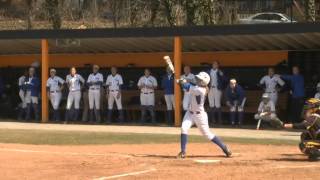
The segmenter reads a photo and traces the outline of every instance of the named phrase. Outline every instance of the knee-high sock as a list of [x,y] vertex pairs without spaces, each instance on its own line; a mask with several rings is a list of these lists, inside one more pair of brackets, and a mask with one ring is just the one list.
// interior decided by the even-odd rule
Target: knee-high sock
[[232,125],[235,123],[236,117],[236,112],[230,112],[230,121]]
[[65,113],[65,121],[69,121],[71,119],[71,115],[72,113],[70,108],[68,111],[68,108]]
[[181,134],[181,152],[186,152],[186,146],[188,138],[187,139],[187,134]]
[[156,123],[155,113],[153,107],[154,106],[149,106],[148,109],[150,113],[151,117],[151,119],[152,123]]
[[75,109],[74,112],[74,119],[76,122],[79,118],[80,109],[79,111],[79,109]]
[[117,111],[119,112],[119,121],[121,124],[124,120],[124,114],[122,109]]
[[18,119],[19,120],[26,119],[24,117],[26,110],[26,108],[21,108],[23,107],[19,108]]
[[168,110],[167,112],[168,120],[167,118],[168,124],[169,125],[173,125],[173,110]]
[[239,125],[241,125],[243,121],[244,112],[240,111],[242,112],[238,112],[238,121]]
[[141,123],[145,123],[146,113],[147,113],[146,106],[142,106],[141,109]]
[[60,113],[58,109],[55,110],[56,116],[56,121],[60,121],[61,120],[60,117]]
[[39,115],[40,117],[38,104],[33,103],[33,105],[32,103],[34,111],[35,119],[35,120],[39,120]]
[[215,117],[216,113],[216,109],[217,108],[213,107],[211,108],[210,109],[210,121],[208,122],[212,123],[216,123],[216,118]]
[[222,112],[221,107],[216,109],[217,110],[218,118],[218,123],[221,124],[222,124]]
[[99,124],[101,121],[100,110],[96,110],[94,111],[95,113],[96,120]]
[[112,109],[109,109],[107,115],[107,122],[111,122],[112,120]]
[[31,103],[29,103],[27,104],[26,113],[26,120],[30,120],[31,119],[31,115],[32,107]]
[[94,114],[93,109],[90,109],[89,112],[89,121],[92,122],[93,122],[94,118]]
[[227,147],[226,146],[219,137],[215,136],[211,141],[220,147],[223,151],[223,152],[227,152]]

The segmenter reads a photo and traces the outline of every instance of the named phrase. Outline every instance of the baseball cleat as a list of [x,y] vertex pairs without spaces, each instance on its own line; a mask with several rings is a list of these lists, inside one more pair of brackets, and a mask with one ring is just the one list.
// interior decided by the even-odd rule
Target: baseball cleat
[[186,158],[186,153],[185,152],[181,152],[177,155],[177,159],[182,159]]
[[225,152],[224,150],[224,152],[227,158],[232,157],[232,152],[228,149],[227,148]]

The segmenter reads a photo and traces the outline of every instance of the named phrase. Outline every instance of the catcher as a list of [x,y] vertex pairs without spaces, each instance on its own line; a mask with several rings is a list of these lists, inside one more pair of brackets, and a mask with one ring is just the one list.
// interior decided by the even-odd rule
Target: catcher
[[285,124],[284,127],[288,129],[304,129],[304,130],[301,135],[301,141],[299,145],[299,147],[302,152],[303,153],[308,156],[310,160],[317,160],[320,155],[320,100],[315,98],[310,98],[312,99],[307,100],[305,107],[305,119],[303,122],[299,123],[289,124]]
[[254,115],[254,117],[257,121],[258,119],[258,124],[257,129],[259,129],[261,121],[267,122],[271,124],[272,127],[281,128],[283,127],[283,124],[281,120],[277,117],[276,112],[275,106],[273,101],[271,100],[270,95],[269,93],[264,93],[262,96],[262,100],[260,104],[259,105],[257,114]]

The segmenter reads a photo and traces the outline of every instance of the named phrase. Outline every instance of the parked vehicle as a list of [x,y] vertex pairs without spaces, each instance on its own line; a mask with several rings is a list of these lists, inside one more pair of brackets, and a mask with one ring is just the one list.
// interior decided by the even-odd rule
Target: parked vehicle
[[267,12],[265,13],[258,13],[247,18],[239,20],[240,24],[262,24],[279,23],[295,23],[298,21],[292,20],[291,22],[291,18],[284,14],[280,13]]

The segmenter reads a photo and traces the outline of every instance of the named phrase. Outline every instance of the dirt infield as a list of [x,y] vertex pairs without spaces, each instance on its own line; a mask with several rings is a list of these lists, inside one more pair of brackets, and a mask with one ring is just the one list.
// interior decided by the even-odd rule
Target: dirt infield
[[[320,166],[319,162],[308,162],[306,157],[301,154],[296,146],[255,145],[231,144],[230,146],[236,156],[232,158],[224,158],[218,148],[209,143],[188,144],[189,159],[181,160],[175,159],[175,156],[179,150],[179,144],[175,143],[173,144],[120,145],[80,146],[60,146],[38,145],[4,144],[0,144],[0,169],[1,179],[95,179],[99,180],[110,179],[221,179],[225,180],[250,179],[300,179],[314,179],[318,176]],[[221,162],[204,164],[195,162],[195,160],[217,160]]]

